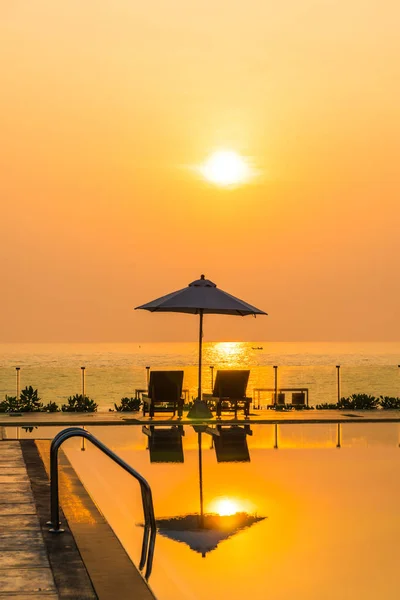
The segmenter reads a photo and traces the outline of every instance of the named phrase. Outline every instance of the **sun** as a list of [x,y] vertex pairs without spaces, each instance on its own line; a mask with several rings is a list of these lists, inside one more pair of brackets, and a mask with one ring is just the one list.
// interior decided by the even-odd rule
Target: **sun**
[[205,179],[215,184],[223,187],[243,183],[249,179],[250,175],[250,170],[246,160],[234,151],[226,150],[221,150],[213,153],[207,160],[200,170]]

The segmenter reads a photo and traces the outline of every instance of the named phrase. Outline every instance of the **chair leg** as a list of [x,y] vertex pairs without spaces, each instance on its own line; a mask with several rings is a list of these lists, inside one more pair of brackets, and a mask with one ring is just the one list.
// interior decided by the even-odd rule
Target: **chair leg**
[[154,416],[154,406],[152,402],[150,403],[149,414],[150,418],[153,418]]

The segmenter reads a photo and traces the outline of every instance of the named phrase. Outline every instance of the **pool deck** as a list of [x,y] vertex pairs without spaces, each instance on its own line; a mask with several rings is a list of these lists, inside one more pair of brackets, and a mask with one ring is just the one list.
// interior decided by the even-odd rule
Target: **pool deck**
[[19,442],[9,442],[1,441],[0,446],[0,541],[1,545],[0,562],[0,598],[12,597],[20,600],[27,598],[34,600],[44,599],[53,600],[59,599],[48,557],[34,500],[29,477]]
[[0,440],[2,427],[10,427],[49,426],[64,427],[76,425],[83,426],[110,426],[141,425],[148,424],[157,425],[178,424],[182,425],[221,424],[319,424],[352,422],[369,423],[400,423],[400,410],[373,410],[367,411],[347,410],[294,410],[286,411],[262,410],[253,410],[247,420],[239,413],[238,418],[234,419],[232,414],[223,414],[221,420],[214,417],[210,419],[188,419],[185,412],[182,418],[173,417],[169,414],[163,415],[159,413],[152,420],[149,416],[144,417],[141,412],[108,412],[86,413],[28,413],[17,415],[0,413]]
[[1,440],[0,445],[0,598],[11,598],[19,600],[127,600],[134,597],[138,600],[154,600],[154,596],[137,569],[133,564],[116,536],[89,496],[63,452],[59,455],[61,522],[65,532],[59,535],[49,533],[49,481],[45,469],[48,465],[50,441],[36,442],[32,440],[14,441]]

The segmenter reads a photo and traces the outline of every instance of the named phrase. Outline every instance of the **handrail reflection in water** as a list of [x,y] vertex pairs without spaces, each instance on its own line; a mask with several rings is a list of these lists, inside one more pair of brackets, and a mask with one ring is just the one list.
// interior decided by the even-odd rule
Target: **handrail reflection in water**
[[59,492],[58,469],[58,451],[61,445],[68,439],[75,437],[81,437],[89,441],[131,475],[139,482],[141,490],[142,502],[144,517],[144,529],[141,556],[139,567],[142,570],[147,563],[145,578],[149,577],[151,572],[154,552],[156,533],[156,524],[151,489],[146,479],[93,435],[80,427],[70,427],[59,432],[54,438],[51,444],[50,451],[50,478],[51,482],[50,491],[51,515],[51,520],[49,523],[53,527],[49,530],[53,533],[60,533],[64,530],[60,528],[59,511]]

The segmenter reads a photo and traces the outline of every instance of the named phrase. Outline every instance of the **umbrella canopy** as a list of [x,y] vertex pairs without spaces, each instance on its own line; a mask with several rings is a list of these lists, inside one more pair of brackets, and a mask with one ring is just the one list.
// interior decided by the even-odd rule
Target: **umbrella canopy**
[[136,307],[136,309],[143,309],[152,312],[174,312],[196,314],[200,315],[199,342],[199,370],[198,401],[188,415],[194,417],[210,417],[211,413],[206,405],[202,401],[201,377],[202,357],[203,314],[218,314],[242,316],[253,315],[266,315],[267,313],[245,302],[218,288],[216,284],[201,275],[200,279],[190,283],[187,287],[163,296],[143,305]]
[[215,314],[236,315],[241,316],[262,314],[266,315],[267,313],[237,298],[218,288],[216,284],[201,275],[201,279],[191,282],[188,286],[184,288],[161,297],[141,306],[136,309],[144,309],[153,312],[175,312],[195,314]]

